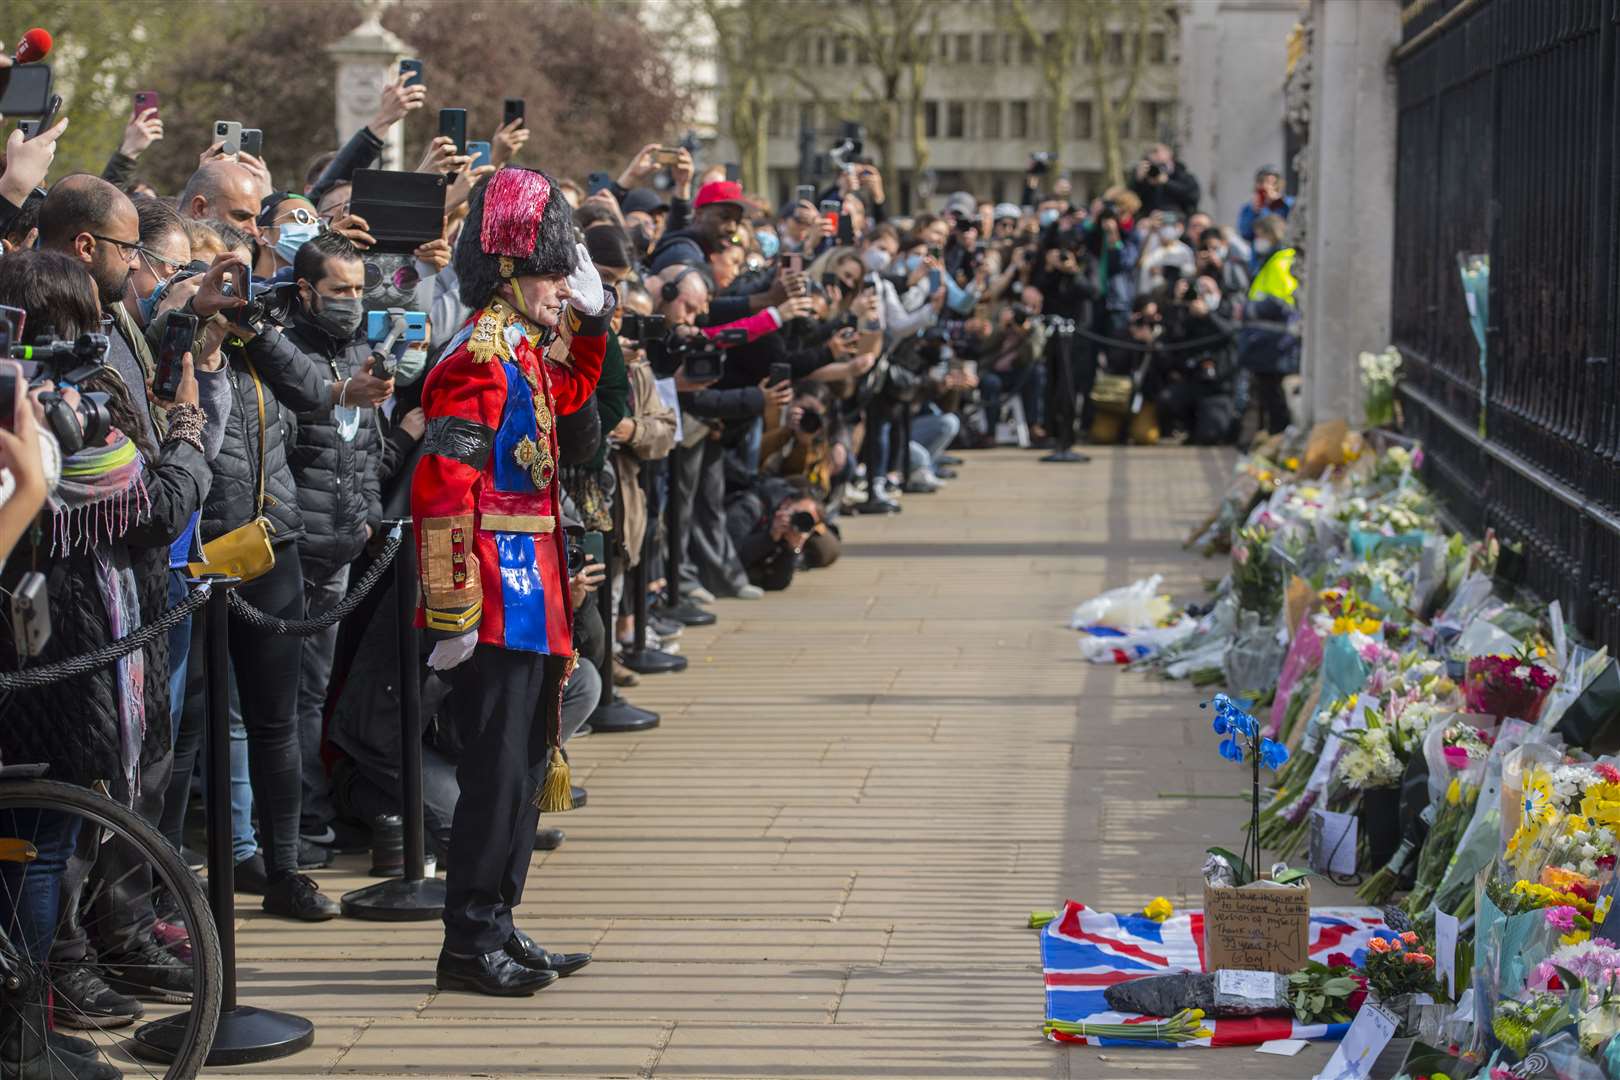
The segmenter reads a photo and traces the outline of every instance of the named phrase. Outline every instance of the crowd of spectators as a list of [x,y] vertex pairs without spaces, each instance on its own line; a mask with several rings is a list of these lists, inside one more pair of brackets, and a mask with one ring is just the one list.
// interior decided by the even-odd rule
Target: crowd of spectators
[[[585,252],[620,298],[600,383],[584,410],[558,419],[565,518],[582,554],[570,568],[579,664],[563,695],[563,737],[645,728],[655,721],[622,697],[639,679],[679,672],[682,630],[727,616],[720,599],[756,600],[838,561],[845,514],[890,514],[949,483],[972,451],[1009,440],[1074,442],[1050,427],[1055,384],[1073,387],[1082,440],[1230,442],[1251,396],[1272,431],[1289,422],[1283,379],[1298,367],[1287,197],[1269,166],[1231,226],[1201,207],[1199,180],[1164,145],[1150,148],[1124,184],[1085,198],[1036,156],[1021,203],[993,203],[956,191],[932,209],[896,209],[888,177],[849,141],[827,174],[771,207],[717,164],[701,169],[688,148],[647,145],[618,173],[563,184]],[[417,171],[447,174],[443,234],[407,255],[375,254],[371,225],[351,208],[354,172],[375,165],[389,130],[423,106],[425,88],[400,76],[384,90],[374,119],[299,176],[272,176],[260,158],[213,143],[180,192],[156,192],[140,178],[140,154],[165,133],[156,109],[137,112],[102,175],[48,175],[65,117],[31,138],[10,133],[0,185],[0,304],[26,312],[17,342],[101,341],[94,371],[55,388],[69,409],[103,401],[112,424],[99,443],[64,445],[45,421],[50,382],[19,399],[14,423],[0,426],[0,588],[44,571],[55,631],[41,650],[26,649],[12,626],[0,669],[13,670],[80,655],[149,623],[188,594],[203,545],[263,522],[274,565],[239,588],[241,599],[271,618],[298,621],[333,609],[381,554],[393,521],[409,517],[408,492],[424,434],[421,382],[468,316],[450,256],[475,186],[519,155],[545,159],[519,116],[491,134],[488,162],[443,135],[432,142]],[[268,634],[237,618],[230,623],[232,843],[237,888],[288,919],[332,919],[339,909],[307,872],[371,843],[374,827],[401,811],[393,610],[384,587],[336,625],[305,635]],[[200,869],[191,799],[208,728],[198,626],[188,620],[125,659],[67,684],[13,691],[1,700],[0,760],[48,762],[53,777],[106,790],[143,814]],[[67,916],[117,870],[92,852],[68,865],[58,901],[65,916],[50,952],[60,1016],[114,1027],[189,989],[172,945],[183,933],[153,909],[92,921]],[[433,722],[449,685],[422,667],[426,840],[442,864],[458,796],[456,738]],[[383,361],[368,315],[400,309],[425,315],[425,338]],[[173,388],[153,383],[164,329],[179,314],[199,323]],[[547,817],[536,847],[565,840]]]

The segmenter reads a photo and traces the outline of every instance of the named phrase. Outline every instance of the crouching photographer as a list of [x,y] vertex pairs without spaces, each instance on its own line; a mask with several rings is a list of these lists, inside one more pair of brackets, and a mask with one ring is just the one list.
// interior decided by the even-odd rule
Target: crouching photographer
[[764,591],[779,591],[788,588],[809,545],[826,546],[823,537],[830,537],[832,552],[820,551],[812,559],[816,565],[826,565],[828,555],[836,559],[836,539],[826,527],[824,507],[812,494],[808,484],[803,479],[781,480],[768,477],[750,491],[736,498],[727,509],[727,526],[750,582]]
[[1230,441],[1235,422],[1233,392],[1235,368],[1231,324],[1216,312],[1220,291],[1210,278],[1199,279],[1210,291],[1203,293],[1195,283],[1181,277],[1169,286],[1173,299],[1163,307],[1163,355],[1156,358],[1153,373],[1158,385],[1157,406],[1158,419],[1163,432],[1182,431],[1189,445],[1216,445]]

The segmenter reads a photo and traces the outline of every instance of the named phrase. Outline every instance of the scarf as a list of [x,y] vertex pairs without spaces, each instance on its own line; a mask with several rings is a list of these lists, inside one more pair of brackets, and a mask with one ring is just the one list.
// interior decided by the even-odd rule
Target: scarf
[[75,546],[86,552],[99,543],[116,541],[128,530],[129,526],[150,508],[150,500],[143,481],[144,464],[136,445],[126,436],[116,431],[105,446],[80,450],[63,461],[61,482],[51,500],[53,515],[53,555],[69,553]]

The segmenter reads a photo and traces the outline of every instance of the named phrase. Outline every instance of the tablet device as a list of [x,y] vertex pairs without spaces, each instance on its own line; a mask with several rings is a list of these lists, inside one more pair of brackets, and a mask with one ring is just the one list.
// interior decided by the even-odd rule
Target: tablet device
[[369,252],[410,255],[418,247],[442,236],[447,177],[443,174],[361,169],[354,172],[350,211],[364,220],[376,243]]

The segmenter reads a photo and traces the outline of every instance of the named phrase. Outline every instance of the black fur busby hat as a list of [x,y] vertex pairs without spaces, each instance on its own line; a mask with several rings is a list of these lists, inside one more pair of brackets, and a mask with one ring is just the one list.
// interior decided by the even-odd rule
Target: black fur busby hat
[[571,209],[554,180],[543,172],[508,166],[497,171],[472,191],[468,216],[455,249],[454,262],[462,302],[475,310],[489,304],[502,280],[523,276],[572,274],[577,264]]

